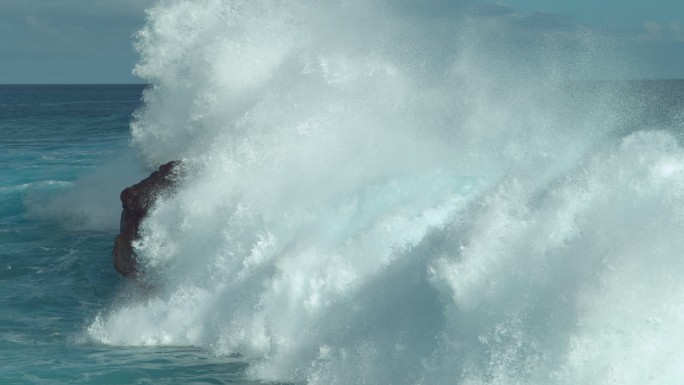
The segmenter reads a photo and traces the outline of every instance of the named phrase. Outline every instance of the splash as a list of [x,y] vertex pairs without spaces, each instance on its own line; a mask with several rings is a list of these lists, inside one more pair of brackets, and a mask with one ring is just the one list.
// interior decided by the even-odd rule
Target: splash
[[134,162],[135,157],[129,150],[124,156],[118,157],[96,167],[96,170],[81,177],[74,182],[46,182],[57,186],[69,188],[59,195],[50,194],[44,197],[38,196],[34,193],[25,203],[27,207],[27,215],[32,218],[38,218],[68,229],[77,230],[111,231],[118,228],[118,222],[121,215],[121,206],[119,198],[121,186],[130,185],[140,180],[143,176],[139,165]]
[[139,33],[140,60],[135,72],[152,84],[132,127],[134,145],[150,166],[182,158],[188,175],[176,192],[160,198],[144,225],[136,250],[149,278],[160,290],[155,296],[125,300],[99,316],[87,329],[92,339],[113,345],[188,345],[204,347],[220,355],[239,355],[250,363],[249,375],[258,379],[309,383],[480,384],[674,383],[682,376],[684,336],[681,332],[684,264],[680,257],[684,244],[678,232],[684,218],[684,151],[667,127],[646,132],[632,127],[637,120],[620,87],[568,81],[596,76],[596,62],[609,62],[608,41],[579,27],[535,31],[538,41],[526,40],[517,14],[505,8],[474,3],[438,4],[417,8],[409,2],[357,1],[346,2],[190,1],[167,1],[150,10],[147,27]]

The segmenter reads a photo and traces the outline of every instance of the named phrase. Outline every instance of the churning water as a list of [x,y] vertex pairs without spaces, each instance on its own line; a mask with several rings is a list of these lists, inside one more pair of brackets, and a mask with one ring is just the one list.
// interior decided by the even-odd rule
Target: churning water
[[[608,39],[581,28],[527,31],[499,7],[457,4],[416,7],[410,2],[356,1],[346,2],[164,1],[150,11],[147,26],[137,36],[141,60],[134,71],[150,84],[130,127],[135,155],[150,168],[171,160],[183,160],[183,175],[178,187],[159,198],[135,247],[145,273],[145,291],[128,283],[84,311],[82,327],[68,346],[140,357],[168,352],[169,357],[132,362],[152,383],[170,365],[186,383],[269,381],[320,384],[677,384],[684,376],[684,237],[684,150],[681,146],[683,82],[594,81],[597,73],[619,74],[626,68]],[[211,369],[193,372],[187,358],[211,362]],[[94,257],[109,261],[105,245]],[[37,221],[55,217],[35,214]]]

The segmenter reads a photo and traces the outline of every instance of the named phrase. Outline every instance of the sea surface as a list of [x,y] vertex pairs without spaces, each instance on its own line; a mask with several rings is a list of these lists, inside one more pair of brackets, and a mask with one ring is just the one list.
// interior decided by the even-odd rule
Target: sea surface
[[[124,281],[114,270],[111,261],[111,248],[118,224],[120,190],[142,178],[148,170],[136,165],[135,156],[129,146],[132,115],[141,105],[142,85],[0,86],[0,119],[2,172],[0,176],[0,253],[2,290],[0,295],[0,378],[3,384],[111,384],[144,383],[240,384],[261,383],[246,375],[248,363],[237,355],[227,355],[193,344],[155,343],[130,346],[104,342],[87,334],[94,320],[128,290]],[[621,83],[630,100],[651,100],[643,109],[641,125],[671,125],[684,106],[684,81],[643,81]],[[651,238],[638,238],[636,245],[651,244]],[[133,334],[137,326],[134,322],[127,326]],[[626,283],[625,290],[636,290]]]
[[[146,26],[134,37],[140,58],[133,71],[148,86],[0,86],[0,384],[329,384],[472,385],[682,384],[684,370],[684,80],[626,80],[632,72],[619,36],[586,25],[550,30],[541,23],[477,3],[435,2],[420,8],[410,2],[374,0],[352,2],[286,1],[161,1],[147,12]],[[120,219],[119,192],[172,159],[180,162],[175,186],[157,196],[134,245],[141,273],[137,280],[123,280],[112,267],[111,249]]]
[[111,252],[120,214],[119,191],[143,178],[144,170],[135,166],[135,156],[129,147],[131,114],[141,106],[143,85],[14,85],[0,87],[0,261],[0,384],[125,384],[192,383],[196,384],[251,383],[242,376],[246,365],[239,360],[216,356],[192,347],[117,347],[105,345],[85,336],[85,329],[98,313],[110,306],[122,286],[122,279],[112,267]]

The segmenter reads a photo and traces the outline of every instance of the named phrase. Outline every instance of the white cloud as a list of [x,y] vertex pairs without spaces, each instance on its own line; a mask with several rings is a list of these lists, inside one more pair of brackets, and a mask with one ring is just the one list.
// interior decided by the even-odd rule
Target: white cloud
[[661,23],[653,21],[648,21],[643,24],[641,33],[638,35],[637,40],[645,42],[665,41],[670,42],[684,42],[684,30],[680,22],[675,22]]
[[58,31],[41,20],[34,15],[26,15],[23,20],[25,25],[30,29],[39,31],[45,33],[54,33]]

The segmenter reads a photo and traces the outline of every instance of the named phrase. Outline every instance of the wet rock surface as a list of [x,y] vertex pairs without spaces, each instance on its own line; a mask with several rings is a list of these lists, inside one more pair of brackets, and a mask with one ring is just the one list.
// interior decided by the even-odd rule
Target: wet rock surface
[[160,193],[173,187],[178,179],[180,161],[172,161],[161,166],[148,177],[138,183],[123,190],[120,196],[123,208],[120,223],[120,232],[115,239],[112,255],[115,269],[125,277],[132,277],[138,274],[139,268],[132,244],[139,236],[139,226],[148,213]]

